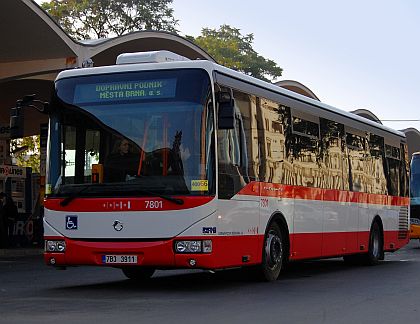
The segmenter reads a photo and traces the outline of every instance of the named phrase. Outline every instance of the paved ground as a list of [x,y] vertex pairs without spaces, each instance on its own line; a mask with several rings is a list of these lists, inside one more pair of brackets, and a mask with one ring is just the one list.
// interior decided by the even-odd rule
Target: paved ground
[[127,280],[118,269],[91,267],[70,268],[65,271],[59,271],[44,265],[40,255],[13,256],[7,255],[0,256],[0,323],[95,323],[170,323],[174,322],[191,323],[351,323],[420,323],[420,245],[417,240],[397,253],[387,255],[387,261],[375,267],[348,266],[340,259],[293,263],[279,280],[273,283],[263,283],[249,280],[240,271],[225,271],[215,274],[199,271],[159,271],[148,284],[137,284]]

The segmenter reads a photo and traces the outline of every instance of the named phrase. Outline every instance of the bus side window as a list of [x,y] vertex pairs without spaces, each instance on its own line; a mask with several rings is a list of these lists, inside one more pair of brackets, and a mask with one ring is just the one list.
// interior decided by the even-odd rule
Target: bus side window
[[255,96],[242,92],[234,90],[235,105],[237,109],[238,117],[236,120],[241,150],[241,162],[242,172],[246,182],[257,180],[258,160],[258,143],[255,139],[255,135],[257,130],[257,123],[255,119],[256,113],[256,102],[257,100]]
[[[344,160],[345,162],[342,142],[344,141],[344,125],[333,121],[321,118],[320,123],[321,135],[320,154],[322,158],[323,167],[321,169],[323,172],[323,188],[340,190],[347,189],[348,183],[345,187],[343,180],[348,177],[348,165],[343,163]],[[347,172],[342,170],[346,170],[345,166],[347,166]],[[345,177],[343,177],[343,173],[345,173]]]
[[235,125],[234,129],[217,129],[218,145],[218,156],[219,178],[219,198],[224,199],[229,199],[242,189],[249,181],[248,170],[247,136],[246,133],[250,133],[244,129],[244,122],[238,105],[243,105],[243,100],[236,91],[234,96],[236,113],[235,114]]
[[409,164],[407,148],[407,144],[400,144],[401,159],[400,168],[400,195],[404,197],[408,197],[409,195]]
[[288,147],[290,148],[292,132],[291,127],[291,112],[290,108],[281,104],[265,98],[257,98],[257,115],[255,116],[257,124],[257,131],[258,145],[260,154],[259,165],[259,177],[261,181],[284,184],[294,184],[295,178],[292,163],[292,158],[288,156]]
[[360,134],[346,133],[346,142],[348,151],[349,169],[349,187],[350,191],[361,192],[369,192],[369,182],[368,177],[369,169],[367,163],[370,156],[370,153],[367,148],[367,142],[365,137]]
[[392,196],[399,196],[400,194],[400,149],[391,145],[385,144],[385,150],[386,162],[388,169],[388,180],[387,184],[388,188],[388,194]]
[[369,165],[370,169],[369,176],[372,176],[372,185],[371,192],[375,194],[387,194],[387,182],[385,172],[384,138],[380,136],[370,133],[369,136],[369,147],[371,158]]
[[306,117],[296,116],[292,116],[292,138],[291,153],[293,158],[294,168],[296,175],[296,181],[294,185],[309,187],[322,188],[322,178],[320,162],[320,158],[319,121],[315,122],[316,117],[310,116]]

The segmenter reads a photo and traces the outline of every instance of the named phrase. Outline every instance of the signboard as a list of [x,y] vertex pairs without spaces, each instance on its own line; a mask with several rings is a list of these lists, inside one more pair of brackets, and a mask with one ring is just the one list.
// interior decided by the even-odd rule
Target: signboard
[[26,169],[27,168],[23,167],[8,165],[0,165],[0,179],[9,178],[7,177],[16,178],[26,178]]
[[75,87],[74,98],[73,102],[76,104],[85,103],[97,103],[119,101],[134,100],[161,99],[174,98],[176,94],[176,86],[177,80],[174,78],[170,79],[154,79],[150,80],[128,81],[106,83],[84,84],[77,84]]

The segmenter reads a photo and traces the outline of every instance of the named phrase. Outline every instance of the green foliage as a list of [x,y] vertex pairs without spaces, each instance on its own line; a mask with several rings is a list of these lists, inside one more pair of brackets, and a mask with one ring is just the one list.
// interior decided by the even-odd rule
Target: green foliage
[[11,140],[11,154],[16,160],[17,165],[23,167],[31,167],[33,172],[38,173],[40,172],[40,135],[32,136]]
[[173,16],[173,9],[169,7],[173,0],[52,0],[41,4],[42,8],[48,12],[69,35],[78,40],[96,38],[103,38],[122,35],[131,32],[143,30],[156,30],[173,32],[177,32],[175,27],[178,22]]
[[253,49],[252,44],[254,40],[253,34],[243,35],[240,33],[240,29],[235,28],[228,25],[223,25],[217,30],[215,29],[203,28],[201,35],[195,38],[191,36],[187,36],[187,38],[198,45],[205,50],[220,64],[252,76],[265,81],[270,81],[279,77],[282,75],[282,70],[273,60],[267,59],[260,55]]

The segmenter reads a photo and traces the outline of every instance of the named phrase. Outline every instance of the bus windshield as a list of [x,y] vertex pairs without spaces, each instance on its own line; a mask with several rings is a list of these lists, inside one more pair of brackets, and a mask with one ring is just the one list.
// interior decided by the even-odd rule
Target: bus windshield
[[412,157],[411,165],[410,169],[411,173],[410,186],[410,193],[411,201],[412,205],[420,205],[420,154],[414,154]]
[[164,195],[212,195],[214,191],[214,134],[212,97],[209,77],[205,71],[196,69],[183,70],[145,71],[128,72],[102,75],[93,75],[57,80],[56,85],[56,97],[52,119],[57,121],[59,132],[51,131],[50,155],[58,154],[59,167],[49,166],[48,183],[52,185],[51,195],[62,196],[77,194],[84,196],[138,196],[159,194]]

